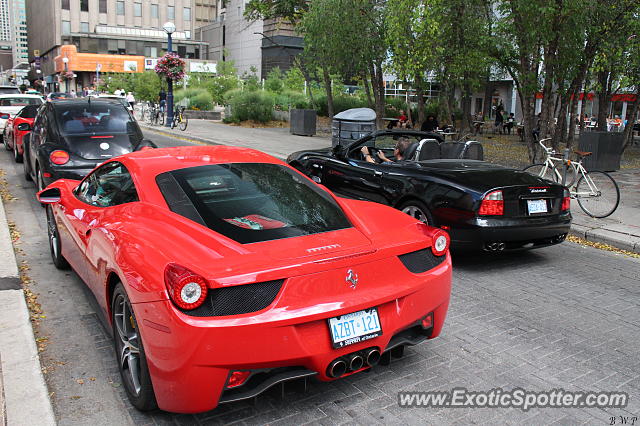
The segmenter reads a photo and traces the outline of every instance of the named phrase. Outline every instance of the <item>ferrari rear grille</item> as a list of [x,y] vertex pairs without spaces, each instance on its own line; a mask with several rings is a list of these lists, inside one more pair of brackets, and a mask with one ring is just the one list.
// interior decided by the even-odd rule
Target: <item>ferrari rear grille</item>
[[243,314],[260,311],[268,306],[272,303],[282,287],[284,279],[215,289],[210,289],[204,303],[198,308],[191,310],[180,310],[184,313],[191,316],[204,317],[225,316]]
[[426,248],[424,249],[408,253],[398,256],[406,268],[413,273],[423,273],[441,264],[446,258],[446,256],[436,256],[432,253],[431,248]]

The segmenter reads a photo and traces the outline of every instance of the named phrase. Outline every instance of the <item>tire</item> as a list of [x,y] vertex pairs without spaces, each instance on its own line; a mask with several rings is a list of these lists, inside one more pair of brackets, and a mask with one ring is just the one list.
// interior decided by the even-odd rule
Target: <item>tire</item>
[[428,209],[425,204],[418,200],[409,200],[402,203],[398,208],[398,209],[407,214],[425,223],[430,226],[435,226],[435,223]]
[[527,167],[522,171],[524,171],[547,180],[554,182],[558,182],[557,176],[555,172],[555,168],[542,163],[539,164],[534,164]]
[[165,118],[164,114],[160,113],[158,116],[157,122],[160,126],[164,126],[165,122]]
[[124,387],[131,404],[140,411],[149,411],[157,409],[157,405],[148,368],[146,357],[142,340],[139,334],[139,328],[130,302],[123,285],[119,282],[114,291],[111,303],[111,307],[115,354]]
[[3,131],[0,137],[2,138],[2,141],[4,145],[6,151],[10,151],[11,149],[8,144],[7,139],[5,132],[6,131]]
[[69,269],[70,265],[61,253],[61,246],[58,228],[55,219],[51,205],[46,205],[47,228],[48,236],[51,255],[54,265],[57,269],[64,270]]
[[13,153],[14,161],[17,163],[22,163],[23,161],[23,155],[18,153],[17,145],[14,140],[13,149]]
[[25,149],[23,156],[24,156],[23,161],[23,175],[26,181],[30,181],[29,182],[33,180],[31,175],[30,173],[29,158]]
[[181,131],[185,131],[187,127],[188,123],[188,122],[187,118],[183,116],[178,126]]
[[[42,171],[37,168],[36,171],[36,180],[37,180],[36,184],[37,192],[39,192],[45,189],[46,187]],[[44,204],[40,203],[41,207],[45,208],[47,204]]]
[[576,185],[576,198],[579,205],[584,212],[588,215],[595,218],[603,218],[609,216],[617,209],[620,199],[620,194],[618,186],[614,179],[608,173],[597,171],[587,172],[587,178],[591,180],[597,189],[595,195],[591,190],[591,188],[585,176],[581,176]]

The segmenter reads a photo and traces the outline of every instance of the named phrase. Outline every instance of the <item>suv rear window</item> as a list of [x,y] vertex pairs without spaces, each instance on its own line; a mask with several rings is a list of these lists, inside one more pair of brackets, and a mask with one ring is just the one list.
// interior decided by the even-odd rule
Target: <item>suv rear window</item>
[[131,132],[135,125],[131,117],[127,111],[122,105],[113,103],[105,104],[92,103],[88,102],[78,104],[74,103],[64,104],[58,104],[56,107],[56,113],[61,132],[65,135],[72,135],[102,133],[114,134]]
[[330,195],[316,187],[296,172],[282,165],[257,163],[233,163],[229,164],[209,165],[171,171],[158,175],[156,181],[171,210],[242,244],[313,234],[348,228],[352,226],[341,209]]

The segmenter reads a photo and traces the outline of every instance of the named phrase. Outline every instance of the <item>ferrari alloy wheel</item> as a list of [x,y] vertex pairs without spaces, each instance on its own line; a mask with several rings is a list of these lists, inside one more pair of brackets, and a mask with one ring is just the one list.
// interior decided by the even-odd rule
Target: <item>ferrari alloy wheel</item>
[[401,205],[399,208],[402,212],[407,214],[410,216],[427,224],[427,225],[434,226],[434,222],[428,210],[425,205],[421,202],[417,200],[409,200]]
[[114,333],[114,345],[120,373],[130,402],[138,409],[142,411],[148,411],[158,408],[152,385],[142,341],[131,304],[122,284],[120,282],[115,289],[112,300],[112,321]]
[[[30,172],[28,157],[25,158],[23,153],[23,174],[26,181],[31,181],[33,180],[31,175]],[[26,155],[26,151],[24,151],[25,153]]]
[[69,265],[67,261],[61,253],[61,246],[58,229],[52,207],[47,204],[46,209],[47,225],[48,237],[51,255],[54,264],[56,268],[61,270],[68,269]]

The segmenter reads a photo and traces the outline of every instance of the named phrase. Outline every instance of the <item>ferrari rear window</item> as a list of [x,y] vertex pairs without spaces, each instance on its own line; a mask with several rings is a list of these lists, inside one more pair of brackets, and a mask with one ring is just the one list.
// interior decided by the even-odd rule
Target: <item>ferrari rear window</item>
[[177,170],[161,174],[156,178],[159,188],[172,211],[204,225],[217,232],[242,244],[313,234],[348,228],[352,226],[341,209],[330,195],[316,187],[296,172],[286,167],[274,164],[250,163],[234,163],[230,164],[209,165]]

